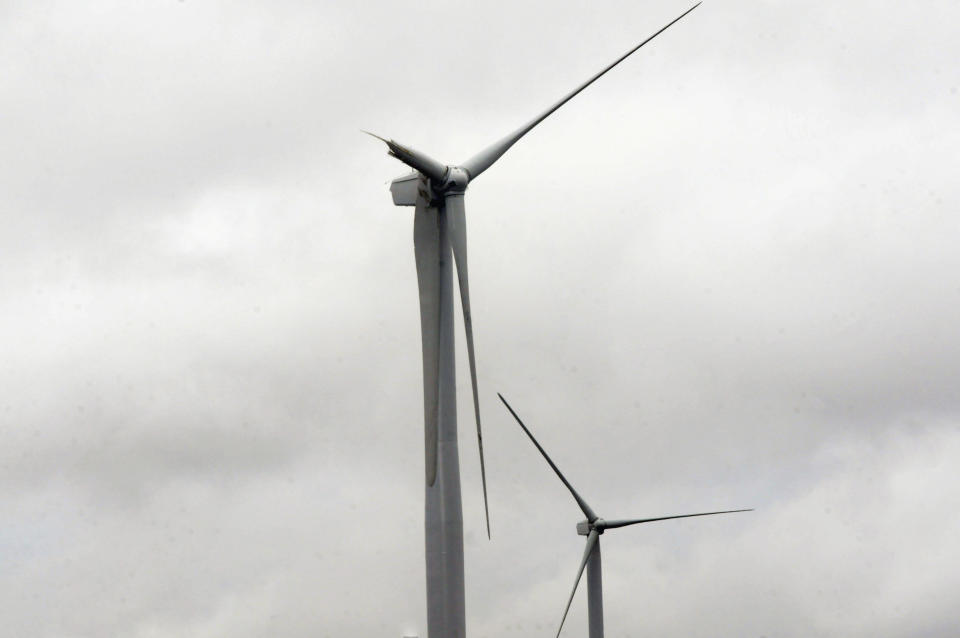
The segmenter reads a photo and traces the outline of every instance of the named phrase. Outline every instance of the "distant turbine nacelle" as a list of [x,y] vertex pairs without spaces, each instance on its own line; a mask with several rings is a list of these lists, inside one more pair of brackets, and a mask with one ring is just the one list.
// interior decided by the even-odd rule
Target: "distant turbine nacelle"
[[576,527],[578,535],[589,536],[590,532],[595,529],[599,535],[604,532],[606,521],[599,518],[592,522],[585,520],[577,523]]

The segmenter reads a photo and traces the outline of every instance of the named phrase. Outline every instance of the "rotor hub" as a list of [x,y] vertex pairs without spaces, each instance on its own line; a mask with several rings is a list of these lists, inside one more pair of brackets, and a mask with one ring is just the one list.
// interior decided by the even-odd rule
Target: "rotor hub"
[[454,166],[449,166],[444,176],[444,181],[438,190],[442,193],[464,193],[469,182],[469,174],[462,168]]

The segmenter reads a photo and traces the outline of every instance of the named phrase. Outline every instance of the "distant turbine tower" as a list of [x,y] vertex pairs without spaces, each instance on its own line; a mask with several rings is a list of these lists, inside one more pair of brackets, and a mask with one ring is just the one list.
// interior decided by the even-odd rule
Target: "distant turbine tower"
[[587,537],[585,550],[579,566],[573,589],[568,600],[557,634],[558,638],[585,567],[589,566],[587,572],[589,638],[603,638],[602,582],[601,569],[601,558],[599,536],[607,530],[637,524],[664,520],[720,514],[753,511],[752,509],[743,509],[637,519],[605,520],[599,517],[576,491],[564,476],[503,396],[497,393],[501,400],[554,471],[570,492],[587,519],[577,524],[577,533]]
[[490,532],[467,270],[467,252],[464,197],[467,185],[491,166],[514,144],[543,120],[584,89],[699,5],[692,7],[588,80],[521,128],[459,165],[447,165],[411,148],[372,134],[387,144],[390,154],[416,171],[393,180],[390,188],[395,206],[415,206],[414,243],[420,302],[424,389],[426,494],[425,501],[425,527],[428,627],[429,638],[464,638],[465,629],[462,512],[456,420],[451,249],[456,265],[463,311],[474,404],[488,538]]

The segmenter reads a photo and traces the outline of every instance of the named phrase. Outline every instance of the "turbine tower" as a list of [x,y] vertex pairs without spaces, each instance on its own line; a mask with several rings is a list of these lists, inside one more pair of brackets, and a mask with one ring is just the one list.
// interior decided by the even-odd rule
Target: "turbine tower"
[[414,244],[420,303],[424,390],[425,446],[425,528],[428,628],[429,638],[464,638],[465,628],[462,511],[457,440],[454,350],[452,260],[456,264],[465,328],[476,424],[487,531],[489,538],[490,529],[468,280],[464,195],[468,185],[490,167],[514,144],[553,112],[644,45],[697,7],[699,2],[609,65],[522,127],[460,164],[447,165],[407,146],[370,134],[386,143],[389,154],[412,168],[414,172],[393,180],[390,188],[395,206],[414,206]]
[[711,515],[751,511],[753,509],[743,509],[668,516],[650,518],[607,520],[600,518],[578,493],[564,476],[503,396],[498,393],[498,396],[539,451],[569,491],[587,519],[576,524],[577,533],[587,537],[585,550],[579,566],[574,585],[567,603],[557,634],[559,636],[585,567],[587,568],[588,606],[589,638],[603,638],[601,555],[599,538],[606,530],[638,524],[664,520]]

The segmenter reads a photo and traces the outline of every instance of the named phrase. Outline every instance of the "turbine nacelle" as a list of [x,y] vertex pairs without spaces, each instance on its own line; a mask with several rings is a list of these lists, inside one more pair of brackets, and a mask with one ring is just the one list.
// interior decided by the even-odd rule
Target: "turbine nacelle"
[[590,532],[594,530],[599,534],[603,534],[606,528],[606,522],[603,518],[598,518],[592,522],[585,520],[577,523],[576,527],[578,535],[585,536],[589,536]]
[[413,172],[395,179],[391,183],[390,189],[392,196],[394,205],[399,206],[416,206],[419,196],[429,200],[430,196],[429,180],[418,172]]
[[419,197],[426,199],[432,206],[439,207],[443,202],[447,194],[464,194],[471,178],[465,169],[455,166],[446,166],[440,180],[433,180],[418,170],[392,180],[390,188],[394,205],[401,206],[415,206]]

